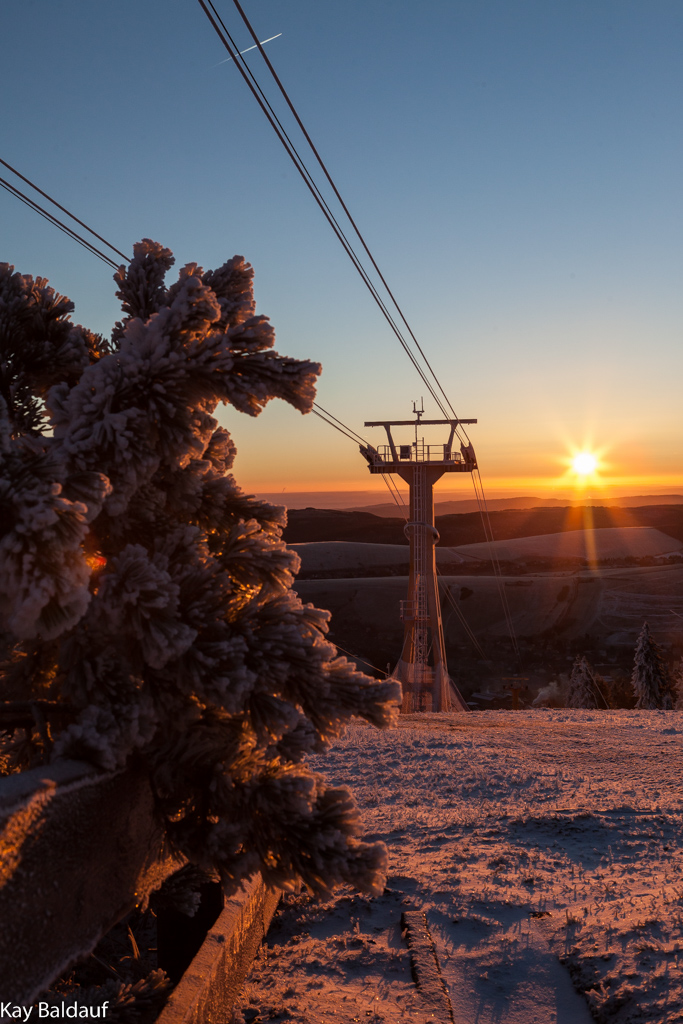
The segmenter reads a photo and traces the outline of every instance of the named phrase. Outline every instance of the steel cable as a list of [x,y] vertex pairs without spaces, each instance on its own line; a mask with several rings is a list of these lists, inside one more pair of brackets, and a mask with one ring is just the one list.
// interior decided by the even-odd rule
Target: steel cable
[[514,651],[518,661],[522,660],[514,628],[513,620],[510,611],[502,580],[502,573],[494,545],[495,543],[487,504],[478,467],[471,474],[476,496],[479,506],[487,544],[506,623]]
[[360,241],[385,289],[438,387],[454,418],[458,418],[438,378],[387,282],[366,242],[301,119],[287,91],[268,57],[239,1],[232,0],[253,39],[260,53],[308,144],[357,236]]
[[118,269],[119,264],[103,253],[99,249],[42,207],[6,180],[0,177],[0,186],[50,222],[114,269]]
[[33,189],[77,223],[127,262],[131,259],[123,253],[58,202],[51,196],[36,185],[7,162],[0,157],[0,163],[27,184]]
[[328,637],[325,637],[326,641],[330,643],[344,654],[353,659],[362,662],[385,677],[387,677],[387,672],[379,668],[368,661],[346,650]]
[[475,634],[467,622],[463,612],[457,605],[448,585],[437,566],[436,570],[441,582],[445,583],[445,589],[443,592],[456,614],[467,635],[475,649],[482,659],[486,661],[486,655]]
[[241,56],[235,43],[211,0],[197,0],[222,43],[234,62],[244,80],[317,203],[374,299],[424,384],[445,418],[449,418],[448,412],[411,350],[383,300],[321,194],[303,160],[292,143],[248,66]]

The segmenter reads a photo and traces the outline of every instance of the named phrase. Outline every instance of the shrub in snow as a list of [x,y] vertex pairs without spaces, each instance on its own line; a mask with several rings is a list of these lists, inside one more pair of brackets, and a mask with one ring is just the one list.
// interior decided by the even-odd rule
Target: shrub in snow
[[573,708],[595,709],[599,707],[599,694],[594,672],[585,656],[577,656],[572,669],[567,690],[566,707]]
[[15,771],[50,755],[85,758],[108,770],[120,769],[133,754],[145,759],[170,838],[191,861],[219,872],[228,890],[257,868],[269,882],[290,887],[300,879],[319,893],[344,880],[369,891],[381,886],[386,850],[357,840],[358,814],[348,789],[330,788],[303,764],[306,754],[322,751],[354,715],[381,727],[391,723],[401,694],[397,683],[375,681],[357,671],[324,639],[329,614],[301,603],[290,587],[299,562],[280,540],[285,511],[243,495],[230,473],[236,450],[230,435],[211,416],[219,400],[254,416],[275,396],[306,413],[312,406],[318,364],[282,357],[273,351],[274,332],[266,317],[255,315],[251,266],[238,256],[211,272],[189,263],[169,288],[164,277],[174,261],[170,251],[146,239],[135,247],[134,260],[115,274],[124,315],[109,341],[69,321],[73,305],[45,283],[0,266],[0,561],[1,697],[71,711],[71,721],[50,739],[48,724],[30,744],[9,741],[3,752],[4,771]]
[[683,662],[679,662],[675,668],[673,675],[673,689],[675,694],[674,705],[674,710],[683,710]]
[[567,698],[568,680],[566,674],[561,674],[557,680],[553,680],[547,685],[541,688],[530,706],[534,707],[563,708],[567,706]]
[[633,670],[631,680],[636,701],[635,708],[651,710],[657,709],[672,710],[676,699],[676,694],[659,646],[650,633],[648,623],[644,622],[636,644]]
[[612,669],[612,675],[605,680],[604,679],[608,702],[611,709],[632,709],[635,704],[635,700],[631,683],[630,674],[623,674],[619,668],[616,667]]

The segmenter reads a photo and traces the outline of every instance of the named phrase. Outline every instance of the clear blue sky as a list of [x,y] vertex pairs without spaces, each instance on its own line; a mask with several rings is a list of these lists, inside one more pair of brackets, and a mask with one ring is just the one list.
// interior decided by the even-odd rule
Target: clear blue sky
[[[266,48],[461,416],[479,417],[472,434],[489,490],[568,486],[561,461],[573,447],[602,451],[602,478],[624,493],[683,489],[682,323],[683,215],[682,187],[683,7],[679,0],[469,0],[346,0],[339,2],[244,0],[260,39],[283,33]],[[119,0],[106,4],[72,0],[1,3],[0,79],[5,97],[1,155],[125,251],[145,235],[173,248],[178,261],[211,267],[240,252],[255,266],[258,310],[272,318],[281,352],[323,362],[319,402],[358,430],[365,419],[404,416],[424,390],[236,71],[195,0]],[[315,419],[272,404],[258,420],[224,412],[238,446],[237,478],[258,491],[369,487],[372,483],[354,446]],[[75,320],[107,333],[119,314],[110,270],[3,191],[0,195],[0,257],[24,272],[43,275],[76,302]],[[230,1],[217,6],[243,49],[252,43]],[[265,86],[258,55],[248,55]]]

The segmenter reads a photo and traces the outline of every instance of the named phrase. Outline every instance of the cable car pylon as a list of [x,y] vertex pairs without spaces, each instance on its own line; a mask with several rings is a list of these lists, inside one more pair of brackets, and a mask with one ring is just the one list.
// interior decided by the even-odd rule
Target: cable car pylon
[[[453,450],[458,425],[476,424],[476,419],[453,419],[423,420],[423,408],[418,409],[413,405],[414,420],[390,421],[365,421],[365,427],[384,427],[389,444],[380,446],[360,445],[360,451],[368,463],[370,474],[396,474],[408,484],[410,493],[409,519],[404,528],[409,541],[409,579],[407,599],[401,602],[401,616],[404,626],[403,648],[392,676],[401,682],[403,690],[402,713],[437,711],[469,710],[448,672],[436,571],[435,546],[439,539],[434,516],[433,485],[446,473],[471,473],[478,468],[472,443],[461,443],[457,452]],[[450,427],[448,441],[429,446],[418,434],[418,427],[440,425]],[[409,444],[395,442],[391,428],[414,427],[414,440]]]

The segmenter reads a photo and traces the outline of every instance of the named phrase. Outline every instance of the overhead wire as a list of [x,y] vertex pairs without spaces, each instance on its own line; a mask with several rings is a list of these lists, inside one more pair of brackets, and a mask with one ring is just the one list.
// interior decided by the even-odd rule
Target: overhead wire
[[[4,178],[0,177],[0,186],[83,246],[92,253],[115,269],[118,269],[119,265],[94,245],[56,217]],[[8,168],[14,174],[94,236],[127,261],[131,260],[102,236],[6,161],[0,157],[0,164]],[[318,417],[354,442],[367,445],[367,440],[358,434],[336,417],[315,402],[313,411]]]
[[[456,422],[456,432],[459,438],[469,439],[438,377],[414,333],[304,125],[285,88],[267,56],[238,0],[233,0],[258,49],[371,263],[445,402],[445,406],[409,346],[401,331],[310,173],[304,162],[241,54],[211,0],[197,0],[313,196],[424,384],[445,418],[449,419],[448,408]],[[0,178],[1,186],[114,269],[120,265],[5,179]],[[0,158],[0,163],[127,262],[128,257],[6,161]],[[363,438],[321,407],[313,408],[314,414],[354,442],[368,444]],[[493,539],[483,488],[479,477],[480,494],[473,474],[473,481],[487,539],[490,545]],[[514,648],[519,653],[504,592],[499,587]],[[492,547],[493,570],[500,576],[500,567]],[[396,486],[396,496],[383,474],[392,495],[398,506],[397,495],[406,507]]]
[[362,245],[386,291],[437,385],[453,416],[457,419],[455,412],[437,376],[386,280],[364,238],[301,119],[287,91],[267,55],[239,1],[233,1],[257,48],[306,140],[351,225]]
[[27,184],[33,189],[77,223],[114,252],[120,256],[128,263],[130,258],[123,253],[58,202],[51,196],[7,162],[0,157],[0,163]]
[[5,179],[0,176],[0,186],[50,222],[114,269],[118,269],[119,264],[102,252],[95,246],[61,221]]
[[[245,60],[241,57],[238,47],[211,0],[197,0],[203,11],[266,117],[314,198],[355,267],[421,379],[444,416],[449,419],[448,412],[428,377],[416,358],[378,291],[347,238],[301,157],[278,118]],[[359,232],[355,229],[364,246],[364,241]],[[259,52],[265,53],[259,45]]]
[[605,710],[609,710],[609,704],[606,698],[598,684],[596,679],[594,677],[592,681],[593,683],[594,691],[596,691],[602,700],[605,706]]
[[[436,373],[414,333],[376,261],[366,241],[318,151],[286,89],[264,49],[250,21],[238,0],[232,0],[268,69],[346,216],[408,332],[453,416],[457,419],[455,411]],[[493,538],[489,515],[480,475],[477,469],[479,489],[473,475],[474,488],[487,541],[491,546]],[[500,585],[499,588],[504,614],[515,652],[519,657],[519,650],[506,596]],[[448,418],[447,412],[421,368],[409,352],[412,362],[444,416]],[[500,568],[494,549],[491,547],[492,560],[496,577],[500,578]],[[465,427],[458,423],[456,430],[460,439],[470,440]],[[405,351],[409,351],[405,342],[392,319],[388,318]],[[379,306],[387,317],[386,310],[383,303]],[[362,274],[364,279],[368,284],[368,274]],[[212,0],[208,0],[212,8],[216,12]],[[203,0],[198,1],[204,6]],[[374,297],[376,292],[372,289]]]
[[[449,419],[448,410],[457,422],[456,432],[460,441],[469,444],[470,439],[466,429],[460,422],[439,378],[413,331],[404,313],[379,267],[367,243],[302,120],[288,92],[274,68],[239,0],[232,0],[269,71],[352,228],[360,242],[383,286],[446,404],[444,405],[431,382],[415,357],[377,290],[324,199],[300,155],[294,147],[258,83],[244,61],[246,71],[297,156],[290,155],[344,247],[403,348],[444,417]],[[491,547],[492,560],[506,623],[516,655],[520,656],[508,603],[500,579],[501,573],[495,550]],[[477,469],[479,488],[473,474],[473,483],[486,538],[490,546],[493,540],[489,515],[480,475]],[[212,1],[207,1],[238,55],[237,49]],[[258,100],[245,71],[240,68],[243,77]],[[198,1],[209,17],[204,0]],[[220,34],[214,21],[210,18],[215,30]],[[284,146],[284,138],[278,133]]]
[[402,494],[390,475],[386,474],[382,474],[382,477],[388,489],[390,494],[407,523],[409,516],[409,512]]
[[[117,270],[119,265],[89,242],[4,179],[0,177],[0,185],[17,198],[85,247],[89,251]],[[312,410],[315,415],[348,438],[355,444],[361,443],[367,446],[367,441],[336,417],[315,402]],[[6,166],[38,191],[94,235],[126,259],[125,255],[108,243],[104,239],[58,203],[41,190],[13,168],[0,158],[0,163]],[[353,654],[334,642],[330,641],[339,650],[348,656],[368,666],[382,675],[387,675],[384,671],[368,661]]]
[[[350,427],[314,401],[312,411],[322,420],[348,438],[356,443],[367,446],[368,442]],[[390,475],[382,473],[382,478],[394,502],[407,520],[408,515],[404,499],[400,491]]]
[[[119,265],[89,242],[4,179],[0,177],[0,185],[65,233],[81,244],[89,251],[114,268]],[[342,421],[316,402],[312,411],[316,416],[341,433],[355,444],[367,445],[367,441]],[[74,220],[85,227],[93,235],[103,241],[114,251],[126,258],[123,254],[67,210],[14,169],[10,169],[66,213]],[[386,474],[381,475],[399,509],[403,508],[404,515],[407,519],[405,502],[396,484]],[[479,645],[460,613],[460,617],[474,644]],[[379,673],[383,671],[364,659],[357,658]],[[354,659],[358,657],[338,646],[334,645]],[[0,158],[0,162],[7,166],[6,162]]]
[[[204,0],[199,0],[201,7],[260,105],[336,233],[422,380],[444,415],[448,416],[447,412],[423,370],[413,355],[394,320],[299,154],[245,61],[211,0],[207,2],[220,25],[226,38],[221,33]],[[270,71],[343,210],[368,256],[385,289],[451,411],[452,415],[458,419],[444,390],[370,250],[282,83],[256,35],[241,5],[236,1],[236,6],[269,70]],[[119,266],[96,247],[9,183],[0,179],[3,187],[111,266]],[[125,254],[6,161],[0,158],[0,163],[123,259],[130,260]]]
[[479,507],[489,554],[493,569],[499,595],[507,628],[516,657],[520,662],[521,654],[514,628],[514,624],[505,592],[500,565],[495,548],[495,542],[485,495],[478,468],[475,468],[471,475]]
[[477,638],[466,619],[463,612],[458,606],[442,574],[437,566],[436,568],[437,574],[445,585],[443,593],[455,612],[472,645],[483,660],[486,660],[486,655]]
[[333,420],[348,432],[347,436],[353,435],[352,439],[354,439],[360,444],[364,446],[368,446],[367,440],[357,433],[351,428],[325,409],[319,404],[319,403],[315,402],[313,404],[315,410],[318,410],[326,416]]
[[[61,230],[114,269],[118,269],[119,265],[94,245],[56,217],[4,178],[0,177],[0,186]],[[0,158],[0,163],[25,182],[33,189],[66,214],[125,260],[130,261],[128,257],[91,228],[84,222],[42,189],[6,161]],[[319,418],[354,442],[368,446],[367,441],[336,417],[315,402],[313,411]]]
[[[203,1],[199,0],[201,6],[280,139],[331,225],[425,385],[445,416],[447,412],[404,339],[395,321],[362,264],[293,143],[247,64],[243,61],[235,43],[211,0],[207,1],[225,35],[225,39]],[[370,250],[292,102],[284,86],[264,51],[242,7],[237,3],[238,10],[268,67],[322,170],[405,326],[449,407],[453,416],[458,419],[444,390]],[[99,249],[4,179],[0,179],[0,185],[110,266],[117,268],[118,264]],[[124,260],[128,261],[129,257],[1,157],[0,163]]]
[[324,638],[345,655],[368,666],[379,673],[383,676],[387,677],[387,672],[379,668],[368,661],[348,651],[332,640],[328,637]]
[[313,414],[346,437],[357,445],[358,443],[356,438],[350,433],[347,430],[328,419],[321,411],[317,411],[320,407],[311,409]]

